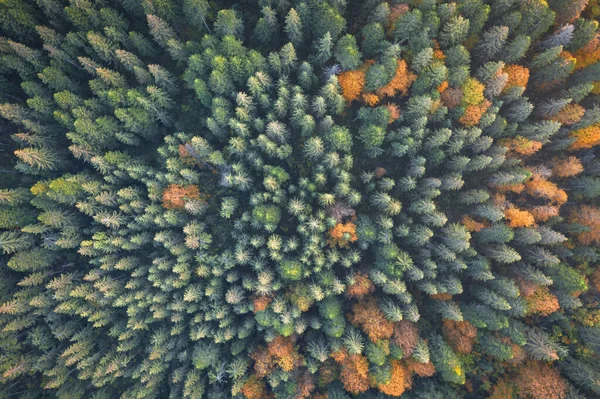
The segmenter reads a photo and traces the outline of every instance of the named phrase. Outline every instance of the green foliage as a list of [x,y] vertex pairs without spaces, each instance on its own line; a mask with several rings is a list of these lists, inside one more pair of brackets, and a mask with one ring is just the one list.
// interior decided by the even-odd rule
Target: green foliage
[[252,211],[252,218],[258,223],[262,225],[277,225],[281,219],[281,213],[279,208],[275,206],[269,205],[262,205],[255,207]]
[[347,34],[342,37],[337,41],[334,52],[334,56],[336,60],[339,64],[343,70],[347,70],[356,69],[359,65],[361,61],[361,54],[358,48],[355,37],[351,35]]
[[304,398],[308,397],[442,399],[497,397],[503,381],[511,381],[518,395],[537,399],[520,378],[542,361],[554,378],[549,399],[598,396],[598,293],[600,164],[596,158],[600,123],[597,1],[481,0],[387,2],[326,0],[225,2],[200,0],[105,1],[0,0],[0,149],[2,153],[0,187],[0,398]]

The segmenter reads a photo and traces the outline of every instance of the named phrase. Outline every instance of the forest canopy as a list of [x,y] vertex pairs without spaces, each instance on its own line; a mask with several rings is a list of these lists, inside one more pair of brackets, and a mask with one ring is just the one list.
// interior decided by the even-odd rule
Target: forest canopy
[[121,0],[0,0],[0,398],[123,399],[352,399],[592,399],[600,396],[600,3],[596,0]]

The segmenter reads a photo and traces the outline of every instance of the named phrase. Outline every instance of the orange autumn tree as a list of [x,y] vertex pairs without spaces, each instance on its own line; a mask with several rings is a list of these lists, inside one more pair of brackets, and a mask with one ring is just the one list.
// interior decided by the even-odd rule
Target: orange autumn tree
[[358,272],[352,277],[352,283],[348,285],[346,291],[346,295],[351,298],[355,298],[359,299],[368,294],[372,294],[375,290],[375,286],[374,285],[366,273]]
[[530,227],[535,225],[535,221],[534,217],[530,212],[526,211],[520,210],[514,207],[510,207],[504,211],[505,216],[509,223],[508,225],[513,228],[522,227]]
[[285,371],[290,371],[300,366],[302,362],[302,357],[295,350],[291,337],[278,336],[267,345],[269,354],[273,356],[275,363]]
[[586,67],[595,63],[600,60],[600,38],[596,37],[589,41],[586,45],[582,47],[572,54],[576,60],[575,69],[577,70],[582,69]]
[[473,105],[468,105],[465,110],[464,114],[459,118],[459,122],[466,127],[470,127],[474,126],[479,123],[479,122],[482,117],[486,112],[491,105],[491,101],[485,100],[479,104]]
[[249,356],[254,362],[254,369],[255,375],[259,378],[263,378],[270,374],[274,370],[275,366],[274,362],[273,357],[269,352],[267,348],[261,346],[251,352]]
[[585,108],[577,104],[569,104],[564,107],[556,114],[549,119],[551,120],[559,122],[564,125],[571,125],[578,122],[582,118],[585,113]]
[[570,132],[570,137],[575,140],[569,147],[570,150],[577,150],[588,149],[600,144],[600,124],[597,124]]
[[529,281],[519,277],[514,279],[519,289],[521,295],[527,304],[527,314],[539,314],[543,316],[547,316],[560,309],[558,298],[549,291],[548,287],[537,285]]
[[584,205],[571,212],[569,220],[572,223],[576,223],[586,227],[589,231],[584,231],[577,234],[578,241],[585,245],[600,244],[600,209],[589,205]]
[[344,386],[345,390],[353,394],[358,394],[366,391],[369,387],[369,382],[368,373],[369,369],[368,364],[368,360],[363,356],[356,354],[347,356],[341,361],[342,369],[340,376],[340,379]]
[[408,71],[408,66],[404,60],[399,60],[395,73],[390,82],[376,90],[375,93],[364,93],[363,91],[365,84],[366,73],[375,62],[374,60],[368,60],[356,70],[346,71],[338,75],[338,80],[342,89],[342,94],[348,103],[359,99],[368,106],[376,106],[384,97],[395,97],[398,95],[407,95],[409,88],[416,78],[416,75]]
[[278,367],[285,371],[291,371],[301,366],[303,359],[301,355],[295,350],[293,341],[291,337],[276,336],[272,341],[268,343],[266,349],[264,346],[260,346],[249,355],[254,362],[254,367],[255,375],[259,378],[264,378],[270,374]]
[[374,298],[370,297],[357,303],[352,306],[352,312],[348,316],[349,321],[353,324],[361,327],[363,331],[367,334],[371,341],[375,342],[381,339],[386,339],[391,337],[394,331],[394,325],[392,322],[388,321],[384,314],[379,308]]
[[534,154],[541,149],[543,144],[541,142],[527,139],[521,136],[515,136],[517,137],[500,140],[499,144],[507,148],[508,148],[509,152],[512,152],[519,155],[529,156]]
[[390,380],[386,384],[382,384],[378,385],[378,389],[385,394],[391,396],[396,397],[400,397],[409,386],[410,388],[410,382],[408,372],[405,370],[400,361],[394,359],[390,361],[392,366],[391,376]]
[[567,384],[556,368],[544,363],[537,361],[528,361],[520,368],[514,380],[517,387],[517,391],[520,397],[526,399],[565,399],[567,392]]
[[379,98],[378,96],[372,93],[366,93],[362,95],[362,102],[369,106],[374,106],[378,104],[380,99]]
[[395,97],[398,93],[403,96],[408,95],[408,90],[416,78],[416,75],[411,72],[409,72],[407,64],[404,60],[399,60],[397,66],[394,76],[388,84],[376,90],[376,93],[379,98],[391,97]]
[[559,215],[559,207],[551,205],[544,205],[540,206],[537,206],[531,209],[531,213],[534,217],[537,222],[542,222],[546,221],[552,217]]
[[583,172],[584,168],[582,163],[580,159],[574,156],[570,156],[565,158],[561,159],[554,160],[552,171],[553,175],[559,177],[569,177],[577,175]]
[[344,72],[338,75],[338,80],[342,89],[342,94],[345,99],[349,103],[359,98],[365,84],[365,72],[358,70],[353,70]]
[[535,198],[540,198],[549,200],[550,202],[560,206],[566,202],[568,198],[567,193],[561,189],[554,183],[547,180],[541,176],[534,173],[532,178],[525,183],[526,193]]
[[467,354],[472,352],[475,339],[477,335],[477,330],[469,321],[465,321],[443,320],[443,334],[450,346],[456,351],[463,354]]
[[420,377],[430,377],[434,375],[436,371],[435,365],[431,361],[424,363],[417,361],[413,358],[407,358],[404,362],[406,370],[412,374],[416,375]]
[[406,320],[402,320],[394,324],[393,336],[391,342],[395,344],[400,347],[403,351],[404,355],[407,357],[411,356],[419,341],[419,330],[417,326],[412,322]]
[[253,309],[254,313],[261,312],[259,311],[264,311],[272,301],[272,298],[269,296],[258,296],[253,298]]
[[387,103],[385,106],[387,110],[388,110],[390,114],[390,118],[388,122],[389,125],[399,118],[401,114],[400,107],[392,103]]
[[466,229],[471,232],[478,232],[484,228],[486,227],[486,225],[473,219],[470,216],[466,215],[462,218],[461,222]]
[[191,200],[196,200],[201,199],[201,195],[199,191],[198,186],[194,185],[187,186],[171,184],[163,191],[162,200],[162,204],[164,208],[169,209],[181,209],[185,207],[186,201]]
[[269,399],[273,397],[272,395],[268,393],[265,382],[252,375],[246,381],[242,387],[241,391],[245,398],[250,399]]
[[329,245],[333,247],[338,246],[341,248],[349,246],[347,245],[358,240],[358,236],[356,233],[356,225],[350,221],[346,223],[338,223],[334,228],[329,231],[330,240],[329,241]]
[[514,64],[510,64],[505,66],[502,70],[502,72],[508,74],[508,79],[504,87],[503,92],[507,92],[510,88],[518,86],[521,87],[526,88],[528,83],[530,74],[529,69],[520,65]]
[[548,287],[539,287],[532,293],[530,295],[524,296],[526,302],[528,306],[528,313],[535,313],[539,314],[543,316],[547,316],[555,312],[560,309],[558,298],[549,291]]

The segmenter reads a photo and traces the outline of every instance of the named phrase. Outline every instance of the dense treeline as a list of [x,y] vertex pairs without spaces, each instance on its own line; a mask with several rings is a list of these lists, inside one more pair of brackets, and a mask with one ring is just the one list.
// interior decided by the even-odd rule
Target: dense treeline
[[600,38],[598,30],[599,3],[594,0],[388,0],[249,0],[240,2],[197,0],[5,0],[0,3],[0,145],[3,155],[0,177],[0,398],[162,398],[331,399],[404,397],[414,399],[580,399],[600,397],[600,159]]

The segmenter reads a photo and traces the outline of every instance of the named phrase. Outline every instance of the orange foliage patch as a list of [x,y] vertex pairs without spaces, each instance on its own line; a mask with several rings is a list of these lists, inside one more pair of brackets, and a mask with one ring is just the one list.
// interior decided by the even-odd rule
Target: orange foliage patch
[[268,348],[269,354],[273,356],[278,366],[282,368],[285,371],[290,371],[300,366],[302,362],[302,358],[295,350],[292,341],[290,337],[277,336],[275,339],[268,344]]
[[529,361],[521,367],[514,380],[517,386],[520,397],[528,399],[565,399],[567,392],[567,385],[560,373],[556,368],[544,363],[535,361]]
[[470,105],[466,107],[464,114],[460,117],[459,122],[466,127],[470,127],[474,126],[479,123],[480,119],[485,113],[492,104],[488,100],[484,100],[482,103],[475,105]]
[[401,114],[399,106],[396,105],[391,103],[389,103],[385,105],[386,109],[390,112],[390,118],[388,122],[389,125],[399,118]]
[[266,348],[261,346],[251,353],[250,357],[254,362],[255,375],[259,378],[263,378],[272,372],[277,366],[281,367],[284,371],[290,371],[298,367],[302,364],[302,357],[295,350],[292,341],[290,337],[277,336],[274,340],[269,343]]
[[576,60],[575,69],[578,70],[595,63],[600,60],[600,38],[596,37],[593,39],[584,46],[575,52],[573,56]]
[[250,376],[246,381],[243,386],[241,390],[245,398],[250,399],[266,399],[273,397],[267,392],[266,385],[263,381],[259,380],[256,376]]
[[369,388],[368,371],[368,362],[366,358],[360,355],[351,355],[344,360],[342,366],[342,371],[340,375],[340,379],[344,386],[345,390],[353,394],[358,394],[365,391]]
[[415,374],[421,377],[430,377],[434,375],[436,371],[435,365],[431,362],[423,363],[417,361],[409,357],[405,362],[406,369],[411,373]]
[[329,244],[333,247],[337,245],[340,247],[347,247],[349,243],[357,241],[358,237],[356,233],[356,225],[351,222],[346,223],[338,223],[334,228],[329,231],[330,241],[329,239]]
[[555,183],[549,181],[538,175],[534,174],[533,178],[526,183],[526,192],[533,197],[538,198],[544,198],[559,205],[564,204],[568,198],[567,193],[563,190],[559,189]]
[[391,337],[394,332],[394,324],[386,319],[384,313],[378,308],[376,301],[372,298],[368,298],[352,306],[352,313],[348,315],[348,318],[351,323],[355,325],[359,325],[362,329],[369,337],[371,341],[375,342],[381,339],[386,339]]
[[387,395],[398,397],[402,395],[406,389],[408,384],[407,383],[407,373],[400,362],[394,359],[395,360],[391,360],[392,368],[392,375],[390,381],[386,384],[382,384],[378,386],[379,390]]
[[577,104],[568,104],[555,115],[549,119],[559,122],[564,125],[571,125],[578,122],[581,119],[585,112],[585,108]]
[[253,299],[254,313],[256,313],[260,311],[264,311],[272,301],[272,298],[267,296],[258,296]]
[[338,80],[342,89],[342,94],[345,99],[349,103],[359,98],[365,84],[365,73],[361,71],[355,70],[343,72],[338,75]]
[[254,360],[254,367],[255,373],[258,378],[262,378],[268,375],[274,370],[275,366],[272,356],[265,347],[259,347],[249,355],[252,360]]
[[552,171],[554,176],[561,177],[567,177],[574,176],[583,172],[584,168],[582,162],[578,158],[574,156],[570,156],[559,160],[555,160]]
[[513,207],[508,209],[504,212],[507,220],[509,220],[509,226],[513,228],[522,227],[530,227],[535,225],[535,220],[533,215],[529,212],[520,210]]
[[578,234],[578,241],[585,245],[590,245],[593,243],[600,244],[600,208],[593,207],[588,205],[584,205],[573,211],[570,216],[570,222],[580,224],[589,228],[589,231]]
[[591,126],[574,131],[570,132],[570,137],[576,139],[571,145],[569,150],[576,150],[587,149],[600,144],[600,124],[596,124]]
[[528,305],[528,313],[536,313],[541,315],[546,316],[560,309],[559,303],[557,297],[550,293],[548,287],[538,287],[531,295],[524,296],[526,301]]
[[380,98],[389,97],[394,97],[399,93],[402,95],[408,95],[408,90],[416,78],[416,75],[408,71],[407,63],[403,60],[399,60],[397,68],[394,76],[390,82],[386,85],[378,89],[376,93]]
[[379,98],[377,95],[370,93],[366,93],[362,95],[362,101],[367,105],[372,107],[373,106],[377,105],[379,102]]
[[447,88],[448,90],[449,85],[448,81],[445,81],[441,83],[437,88],[438,93],[443,93]]
[[416,324],[406,320],[402,320],[402,321],[395,323],[393,333],[392,342],[403,350],[405,357],[411,356],[418,343],[419,337],[419,331]]
[[200,199],[200,193],[198,187],[194,185],[186,186],[172,184],[163,192],[162,199],[162,204],[164,208],[169,209],[180,209],[184,208],[186,200]]
[[521,136],[515,136],[517,137],[505,139],[500,141],[501,145],[507,148],[511,151],[518,154],[527,156],[532,155],[541,149],[543,144],[541,142],[527,139]]
[[347,358],[348,354],[347,350],[343,347],[339,350],[334,352],[333,351],[330,355],[335,361],[339,363],[344,361]]
[[477,330],[469,321],[463,321],[443,320],[443,334],[447,341],[452,347],[455,350],[460,353],[465,354],[472,352],[475,339],[477,335]]
[[360,298],[375,291],[374,285],[365,273],[358,272],[354,275],[353,279],[353,283],[347,287],[346,293],[348,297],[353,298]]
[[544,206],[539,206],[532,208],[530,212],[535,218],[536,222],[542,222],[546,221],[552,217],[559,215],[559,207],[550,205],[542,205]]
[[511,399],[515,398],[516,388],[513,383],[510,382],[506,379],[500,379],[493,388],[491,394],[487,399]]
[[519,86],[526,87],[529,79],[529,69],[520,65],[515,64],[506,65],[501,71],[508,75],[508,79],[506,84],[503,90],[505,92],[512,87]]

